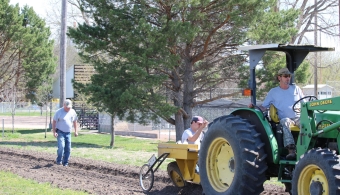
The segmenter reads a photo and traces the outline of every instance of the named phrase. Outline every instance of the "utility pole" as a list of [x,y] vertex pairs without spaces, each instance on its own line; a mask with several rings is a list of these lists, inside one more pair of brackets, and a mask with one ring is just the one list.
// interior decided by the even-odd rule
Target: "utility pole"
[[[318,93],[317,95],[318,90],[317,88],[318,84],[317,77],[318,79],[317,74],[317,65],[318,59],[317,61],[318,52],[314,52],[315,57],[314,60],[314,96],[318,97]],[[314,45],[317,46],[317,0],[314,0],[315,4],[315,6],[314,13],[315,11],[314,18]]]
[[60,108],[63,106],[63,102],[66,98],[66,30],[67,24],[66,26],[67,19],[66,21],[67,9],[67,0],[62,0],[62,6],[61,25],[61,30],[60,49],[60,100],[59,102]]

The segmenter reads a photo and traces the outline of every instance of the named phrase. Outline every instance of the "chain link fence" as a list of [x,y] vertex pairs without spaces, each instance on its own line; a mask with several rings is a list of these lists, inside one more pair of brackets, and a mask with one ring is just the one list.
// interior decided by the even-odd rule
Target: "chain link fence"
[[[36,116],[38,112],[41,115],[47,111],[48,113],[52,108],[52,112],[54,115],[54,113],[58,108],[59,110],[59,103],[53,103],[40,107],[39,105],[30,103],[28,102],[17,102],[15,106],[15,112],[18,113],[29,113],[27,114],[28,116],[31,114]],[[9,102],[0,102],[0,113],[6,114],[11,113],[12,113],[13,107],[13,103]]]
[[[247,106],[250,102],[250,98],[246,98],[242,99],[234,99],[236,100],[222,99],[216,100],[203,105],[198,106],[193,109],[193,116],[199,115],[211,122],[216,118],[221,116],[230,114],[234,110],[238,108],[242,108]],[[136,123],[129,123],[123,120],[116,118],[114,121],[115,130],[120,131],[175,131],[175,126],[170,124],[163,119],[159,118],[159,123],[154,123],[150,121],[147,125],[143,125]],[[99,113],[99,132],[107,132],[107,133],[111,132],[111,115],[104,113]]]
[[241,91],[243,89],[239,88],[211,88],[209,92],[206,92],[198,94],[196,98],[198,100],[208,100],[214,98],[212,97],[217,97],[228,96],[228,99],[232,100],[236,100],[243,99]]

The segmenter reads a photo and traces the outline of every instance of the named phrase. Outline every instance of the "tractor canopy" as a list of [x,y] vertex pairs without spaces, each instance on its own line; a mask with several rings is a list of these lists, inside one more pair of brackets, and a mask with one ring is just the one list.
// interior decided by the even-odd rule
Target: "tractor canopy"
[[251,91],[251,102],[256,105],[256,87],[255,68],[262,58],[266,51],[275,51],[284,52],[286,56],[286,66],[292,74],[291,82],[294,83],[294,72],[300,65],[308,54],[310,52],[332,51],[336,50],[334,48],[322,47],[311,45],[302,45],[270,44],[265,44],[267,45],[262,45],[242,46],[237,49],[244,51],[248,51],[249,53],[250,73],[249,88]]

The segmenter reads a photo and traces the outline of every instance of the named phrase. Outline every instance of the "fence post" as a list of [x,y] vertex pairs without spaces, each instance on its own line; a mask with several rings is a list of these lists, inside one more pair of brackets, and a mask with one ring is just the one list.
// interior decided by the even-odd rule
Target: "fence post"
[[2,137],[4,137],[4,119],[2,119]]

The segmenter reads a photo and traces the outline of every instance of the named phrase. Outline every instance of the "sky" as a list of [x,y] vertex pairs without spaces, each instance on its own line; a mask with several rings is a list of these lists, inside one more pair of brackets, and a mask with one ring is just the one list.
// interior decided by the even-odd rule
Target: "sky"
[[27,6],[33,7],[34,10],[40,17],[45,18],[46,16],[46,12],[49,7],[48,4],[49,1],[45,0],[10,0],[10,4],[12,4],[14,5],[18,3],[19,5],[19,7],[23,7],[25,5],[29,5]]
[[[49,6],[49,1],[47,0],[10,0],[10,4],[14,4],[19,3],[19,6],[22,7],[27,4],[28,5],[32,7],[33,7],[34,10],[40,17],[45,18],[46,16],[46,11],[52,6]],[[318,43],[319,46],[328,47],[335,47],[338,51],[339,49],[339,43],[338,38],[330,37],[323,35],[322,37],[321,44],[319,41],[321,40],[318,40],[319,44]],[[313,37],[313,35],[310,36]]]

